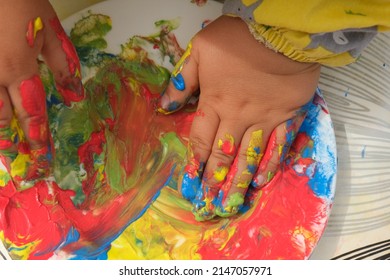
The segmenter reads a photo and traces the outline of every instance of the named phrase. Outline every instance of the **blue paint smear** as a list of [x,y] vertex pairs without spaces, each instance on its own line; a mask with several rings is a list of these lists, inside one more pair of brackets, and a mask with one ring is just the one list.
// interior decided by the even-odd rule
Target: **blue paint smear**
[[201,184],[201,180],[198,175],[194,178],[191,178],[188,173],[183,174],[182,185],[181,191],[182,195],[186,200],[193,201],[195,198],[198,190]]
[[205,163],[200,163],[199,170],[197,171],[199,175],[194,177],[195,178],[191,178],[191,176],[188,172],[184,172],[182,182],[181,195],[187,200],[193,203],[197,196],[199,197],[199,196],[203,197],[203,193],[198,193],[203,190],[202,189],[201,184],[202,186],[202,178],[205,165]]
[[[312,167],[312,169],[309,168],[306,175],[310,178],[309,185],[312,190],[317,196],[329,199],[333,199],[333,186],[334,186],[337,167],[337,162],[336,151],[334,151],[330,145],[335,143],[327,143],[322,136],[324,131],[329,131],[330,134],[333,130],[331,122],[330,125],[326,122],[321,122],[321,118],[319,116],[322,111],[321,105],[317,105],[312,102],[308,108],[307,115],[299,131],[305,133],[315,142],[313,149],[305,149],[302,156],[306,158],[313,158],[316,162]],[[326,155],[324,159],[317,158],[321,153]],[[317,94],[322,97],[322,95],[319,89],[317,89]],[[329,126],[325,129],[324,126]]]
[[184,79],[181,73],[180,73],[175,76],[173,76],[171,77],[171,81],[172,81],[176,89],[180,91],[184,91],[186,87],[185,84]]
[[252,174],[256,174],[255,173],[257,170],[257,165],[248,165],[247,167],[248,171]]
[[79,240],[80,236],[79,232],[74,228],[72,227],[69,231],[63,246],[65,246],[71,243],[76,242]]
[[176,101],[172,102],[171,102],[168,107],[167,110],[168,112],[172,112],[177,110],[181,107],[181,103],[180,103]]

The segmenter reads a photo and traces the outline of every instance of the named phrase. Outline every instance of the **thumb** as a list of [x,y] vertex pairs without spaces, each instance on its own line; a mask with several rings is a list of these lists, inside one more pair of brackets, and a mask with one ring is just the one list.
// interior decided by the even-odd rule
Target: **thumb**
[[159,101],[157,111],[164,114],[169,114],[174,112],[180,109],[187,104],[188,100],[192,97],[193,93],[196,92],[199,87],[199,83],[198,64],[196,55],[196,51],[193,47],[193,43],[190,41],[185,52],[179,61],[176,65],[171,75],[170,81],[162,96]]
[[42,55],[47,65],[53,73],[57,89],[63,97],[65,106],[70,106],[72,101],[73,102],[81,101],[84,97],[84,91],[81,80],[81,72],[80,63],[75,48],[63,28],[58,18],[54,17],[48,21],[47,25],[50,25],[46,29],[44,46],[42,50]]

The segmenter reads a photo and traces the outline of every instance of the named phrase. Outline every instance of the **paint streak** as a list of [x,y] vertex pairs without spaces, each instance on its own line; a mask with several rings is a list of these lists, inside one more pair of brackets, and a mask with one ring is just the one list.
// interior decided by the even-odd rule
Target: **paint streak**
[[33,48],[37,35],[38,32],[44,29],[43,23],[40,17],[37,17],[36,19],[29,21],[26,36],[27,42],[30,47]]
[[[333,142],[323,138],[329,137],[330,124],[322,118],[328,116],[319,104],[310,103],[310,112],[275,178],[250,198],[244,197],[244,207],[239,207],[239,214],[226,218],[220,218],[199,222],[193,212],[193,204],[182,197],[183,190],[178,189],[179,174],[185,169],[190,188],[187,197],[203,207],[207,204],[221,207],[223,194],[210,201],[197,201],[202,174],[204,166],[195,155],[186,154],[191,124],[196,114],[196,105],[169,116],[155,115],[154,104],[170,79],[166,69],[141,56],[131,59],[103,53],[101,49],[93,49],[103,60],[94,76],[85,83],[85,98],[69,107],[65,106],[65,99],[58,98],[54,89],[48,86],[48,114],[55,153],[51,153],[53,162],[53,173],[22,190],[8,175],[8,170],[0,169],[0,238],[13,259],[307,259],[322,234],[328,217],[334,191],[335,159]],[[223,191],[227,191],[238,168],[235,162],[227,175]],[[232,210],[243,201],[241,195],[232,195],[228,203]],[[24,139],[19,139],[19,157],[27,150]],[[49,85],[53,80],[48,71],[43,71],[43,80]],[[258,155],[260,145],[254,140],[250,151]],[[320,162],[313,159],[313,154],[324,160]],[[214,216],[219,209],[211,209]],[[5,159],[0,155],[1,163]]]

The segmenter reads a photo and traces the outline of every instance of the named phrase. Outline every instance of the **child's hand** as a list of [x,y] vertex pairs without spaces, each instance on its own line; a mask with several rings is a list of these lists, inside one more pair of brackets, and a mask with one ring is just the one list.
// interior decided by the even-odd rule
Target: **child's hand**
[[[249,186],[259,187],[269,181],[269,177],[277,168],[305,116],[303,106],[310,101],[315,91],[319,77],[320,65],[295,62],[269,49],[255,40],[242,19],[222,16],[197,34],[173,72],[171,81],[160,102],[160,112],[169,113],[176,111],[186,104],[190,97],[200,89],[200,95],[197,113],[192,126],[190,135],[187,160],[180,182],[182,195],[193,203],[196,216],[199,220],[209,219],[215,216],[229,216],[235,214],[243,203]],[[260,162],[264,156],[265,162]]]
[[1,38],[0,51],[0,151],[2,155],[14,157],[17,152],[17,148],[13,140],[14,136],[11,127],[11,118],[15,115],[25,136],[32,154],[38,155],[42,161],[41,168],[45,167],[45,161],[42,157],[48,144],[49,138],[48,121],[46,109],[46,99],[44,89],[39,74],[37,59],[40,54],[53,72],[59,92],[63,95],[65,103],[82,99],[83,91],[81,83],[79,64],[75,50],[66,36],[50,3],[46,0],[15,0],[11,1],[5,0],[0,0],[0,34]]

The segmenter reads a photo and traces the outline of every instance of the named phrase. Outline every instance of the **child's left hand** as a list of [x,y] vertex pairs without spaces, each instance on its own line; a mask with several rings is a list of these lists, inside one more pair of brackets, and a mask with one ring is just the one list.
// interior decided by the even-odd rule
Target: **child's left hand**
[[[221,16],[197,34],[172,74],[171,80],[160,102],[160,112],[171,113],[181,108],[196,91],[200,89],[198,108],[190,133],[187,161],[179,183],[183,196],[193,203],[196,216],[200,220],[209,219],[215,216],[229,216],[235,214],[242,205],[249,186],[260,187],[269,181],[269,175],[275,172],[283,158],[282,152],[289,148],[292,138],[287,139],[285,134],[297,132],[305,116],[302,107],[311,100],[318,82],[320,69],[319,65],[297,62],[271,50],[255,40],[250,33],[245,23],[239,18]],[[266,152],[268,161],[260,163]],[[267,143],[271,136],[271,140],[266,151]]]

